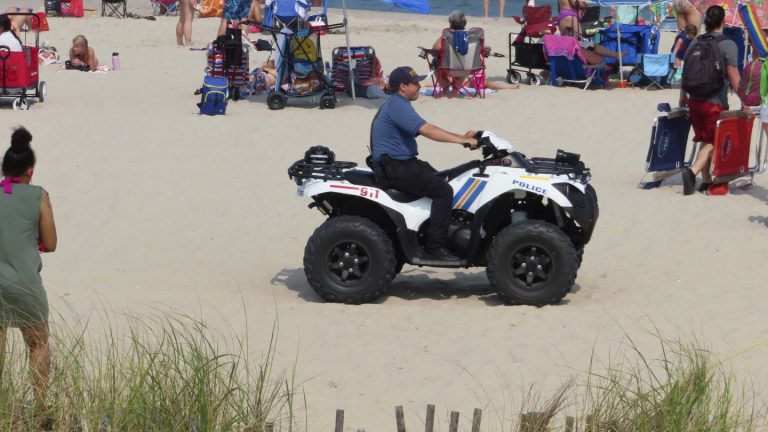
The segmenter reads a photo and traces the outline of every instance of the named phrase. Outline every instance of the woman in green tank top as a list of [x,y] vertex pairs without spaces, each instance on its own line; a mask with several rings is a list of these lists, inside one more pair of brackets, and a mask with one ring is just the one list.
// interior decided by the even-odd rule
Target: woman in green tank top
[[[53,252],[56,248],[57,238],[51,205],[47,192],[39,186],[30,185],[36,160],[30,145],[33,136],[24,128],[18,128],[12,134],[10,147],[5,153],[2,163],[3,178],[0,184],[0,368],[4,364],[6,339],[8,327],[20,328],[28,350],[33,386],[39,409],[45,410],[45,392],[50,374],[51,356],[48,341],[48,302],[40,274],[42,264],[39,252]],[[43,416],[41,425],[46,429],[50,428],[50,421],[47,416]]]

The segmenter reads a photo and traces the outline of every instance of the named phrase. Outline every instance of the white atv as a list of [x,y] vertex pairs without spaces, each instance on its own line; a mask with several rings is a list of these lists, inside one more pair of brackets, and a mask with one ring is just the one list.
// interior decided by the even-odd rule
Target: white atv
[[429,223],[431,199],[411,196],[395,189],[384,189],[378,186],[370,169],[356,169],[357,163],[336,161],[332,151],[320,146],[310,148],[303,159],[296,162],[287,171],[298,186],[298,195],[314,200],[308,207],[315,207],[328,218],[311,236],[305,249],[304,268],[309,284],[326,301],[356,304],[371,301],[386,293],[392,280],[406,264],[436,267],[486,267],[490,284],[508,304],[542,305],[557,303],[570,291],[580,265],[584,247],[591,237],[598,215],[597,193],[588,183],[592,176],[578,155],[558,150],[556,159],[528,158],[513,150],[510,143],[488,131],[477,135],[484,159],[471,161],[436,174],[446,179],[454,190],[452,222],[449,229],[449,248],[461,261],[434,261],[425,253],[425,228]]

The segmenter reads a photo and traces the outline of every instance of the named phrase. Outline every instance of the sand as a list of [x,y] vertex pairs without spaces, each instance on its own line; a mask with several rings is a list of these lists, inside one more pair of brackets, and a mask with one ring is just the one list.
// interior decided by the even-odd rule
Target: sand
[[[12,111],[6,98],[0,106],[0,133],[9,136],[12,126],[25,125],[32,133],[39,160],[34,180],[50,192],[59,232],[59,250],[44,257],[43,277],[54,310],[86,316],[107,308],[134,313],[166,308],[201,317],[223,329],[225,320],[242,330],[247,312],[251,347],[257,353],[266,346],[274,319],[279,321],[278,368],[296,368],[308,401],[306,416],[312,431],[332,431],[335,409],[345,409],[347,426],[372,431],[394,429],[394,405],[404,405],[408,427],[421,429],[426,403],[436,404],[439,424],[448,425],[447,411],[460,410],[465,427],[474,407],[484,408],[487,430],[499,430],[513,418],[529,385],[548,391],[587,368],[590,355],[604,362],[629,334],[649,357],[659,356],[658,341],[648,333],[656,326],[666,336],[693,335],[723,359],[765,340],[764,271],[768,217],[766,178],[758,175],[753,188],[723,197],[683,196],[679,175],[652,192],[635,188],[643,175],[650,128],[657,102],[677,102],[677,90],[645,91],[634,89],[583,91],[574,88],[528,87],[491,94],[484,100],[436,100],[424,96],[413,104],[426,120],[458,133],[473,129],[492,129],[529,156],[553,156],[557,148],[580,153],[591,170],[600,202],[601,215],[573,290],[560,305],[538,308],[504,306],[489,287],[484,270],[431,270],[407,266],[394,281],[390,294],[373,304],[350,306],[323,303],[308,286],[301,266],[305,241],[324,218],[298,197],[285,169],[312,144],[331,146],[339,159],[363,162],[376,101],[341,99],[335,111],[293,106],[277,112],[268,110],[263,96],[230,104],[225,117],[198,117],[194,92],[203,82],[205,54],[175,45],[175,19],[123,20],[88,16],[82,19],[50,19],[51,31],[41,36],[64,53],[76,34],[85,34],[103,62],[118,50],[124,70],[103,74],[57,71],[57,66],[43,66],[41,76],[48,83],[49,99],[26,112]],[[349,11],[352,44],[373,45],[387,70],[406,64],[427,70],[415,47],[432,43],[444,24],[445,17]],[[768,379],[763,363],[768,347],[760,345],[727,362],[740,377],[764,389]],[[419,139],[421,155],[437,167],[446,168],[479,156],[455,146]],[[505,53],[511,20],[471,19],[470,25],[483,25],[493,50]],[[214,37],[218,19],[195,20],[193,37],[200,48]],[[503,80],[507,58],[488,58],[488,76]],[[323,54],[344,43],[344,36],[330,35],[323,39]],[[252,67],[267,56],[260,52],[250,58]],[[146,14],[149,8],[129,4],[131,10]]]

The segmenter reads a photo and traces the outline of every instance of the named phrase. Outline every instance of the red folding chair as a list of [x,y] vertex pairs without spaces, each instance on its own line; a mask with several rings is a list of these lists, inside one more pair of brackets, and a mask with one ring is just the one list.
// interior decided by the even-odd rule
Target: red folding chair
[[467,96],[485,98],[485,83],[486,79],[485,60],[484,32],[482,28],[471,28],[466,30],[443,29],[439,61],[436,71],[437,77],[433,94],[435,98],[441,98],[445,93],[449,99],[461,93]]
[[557,31],[556,20],[552,15],[552,9],[550,5],[543,6],[523,6],[522,17],[514,16],[512,18],[523,27],[514,42],[522,42],[526,37],[531,38],[540,38],[547,34],[553,34]]
[[738,177],[752,175],[752,170],[749,165],[750,151],[750,146],[752,138],[752,130],[755,116],[740,112],[723,113],[729,116],[717,121],[712,159],[712,175],[716,177]]

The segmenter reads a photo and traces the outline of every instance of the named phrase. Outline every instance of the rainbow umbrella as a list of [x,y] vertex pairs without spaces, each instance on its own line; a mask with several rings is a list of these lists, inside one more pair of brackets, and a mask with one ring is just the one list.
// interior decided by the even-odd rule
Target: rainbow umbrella
[[758,51],[760,57],[766,57],[768,54],[768,42],[762,30],[760,29],[768,27],[766,18],[765,10],[760,11],[760,14],[752,4],[744,4],[742,3],[737,6],[738,13],[742,22],[743,26],[746,29],[750,39]]

